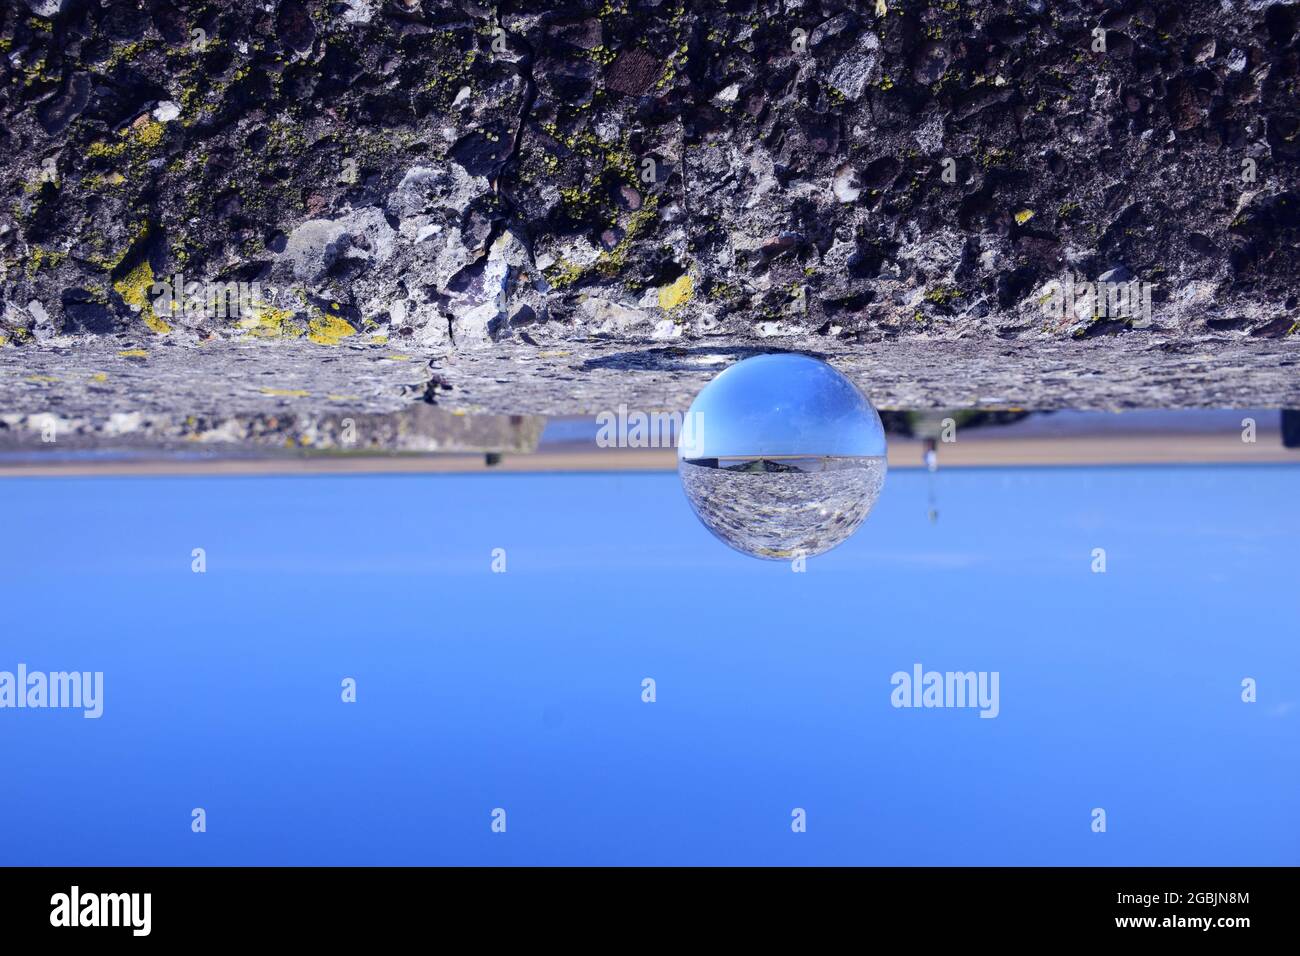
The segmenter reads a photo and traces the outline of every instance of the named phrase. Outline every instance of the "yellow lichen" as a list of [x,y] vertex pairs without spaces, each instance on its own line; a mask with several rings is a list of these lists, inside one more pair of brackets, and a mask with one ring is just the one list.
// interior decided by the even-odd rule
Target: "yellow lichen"
[[142,260],[140,264],[114,283],[113,287],[132,310],[140,314],[147,327],[157,334],[166,334],[172,331],[171,325],[155,314],[149,296],[155,281],[154,274],[148,260]]
[[87,149],[87,156],[90,158],[115,158],[121,155],[126,148],[126,143],[111,144],[101,140],[91,143]]
[[356,334],[352,326],[340,317],[320,313],[317,317],[310,320],[308,335],[309,340],[318,344],[330,346],[337,346],[342,339]]
[[308,391],[299,389],[282,389],[263,387],[261,393],[268,396],[287,397],[308,397],[310,393]]
[[144,44],[138,41],[123,43],[115,46],[109,58],[104,64],[105,68],[110,69],[121,62],[133,60],[141,51]]
[[128,358],[147,358],[148,354],[146,350],[142,349],[130,349],[117,352],[119,357]]
[[94,173],[85,176],[81,181],[83,187],[93,191],[100,191],[106,188],[114,189],[125,183],[125,178],[115,170],[105,175]]
[[939,305],[948,305],[957,300],[963,297],[963,293],[958,289],[944,285],[938,285],[926,291],[924,295],[924,299],[929,302]]
[[671,284],[658,289],[658,304],[661,309],[669,311],[679,308],[689,302],[693,296],[693,278],[688,274],[684,274]]
[[47,266],[51,269],[56,269],[67,257],[67,253],[47,250],[37,246],[32,252],[27,264],[27,273],[29,277],[34,275],[42,268]]
[[1030,209],[1022,209],[1014,214],[1015,222],[1022,225],[1031,219],[1036,213]]
[[294,314],[293,310],[276,308],[255,302],[251,309],[251,315],[241,320],[239,324],[251,336],[264,339],[293,338],[300,337],[303,333],[301,324],[293,324]]
[[636,238],[657,219],[658,196],[651,195],[641,209],[632,214],[628,219],[624,237],[614,249],[602,252],[599,257],[596,268],[603,276],[612,277],[618,274],[624,266]]
[[557,289],[572,284],[580,279],[584,270],[579,266],[561,258],[557,263],[543,271],[551,287]]
[[146,149],[153,149],[161,142],[164,132],[164,124],[145,116],[141,116],[130,128],[135,142]]
[[[86,150],[87,157],[93,159],[116,159],[122,157],[128,149],[134,147],[134,157],[140,159],[147,153],[155,149],[162,141],[165,131],[165,124],[152,119],[148,114],[142,114],[132,125],[118,132],[119,141],[115,142],[100,140],[91,143]],[[110,186],[122,181],[120,173],[113,173],[112,176],[119,177],[116,181],[109,180]]]

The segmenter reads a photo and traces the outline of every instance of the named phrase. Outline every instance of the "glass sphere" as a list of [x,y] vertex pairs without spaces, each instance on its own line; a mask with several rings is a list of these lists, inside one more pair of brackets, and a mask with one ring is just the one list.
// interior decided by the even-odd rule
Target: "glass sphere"
[[770,354],[744,359],[721,372],[697,395],[684,420],[679,442],[678,471],[686,495],[699,519],[717,538],[744,554],[784,561],[823,553],[843,542],[863,523],[881,493],[886,473],[886,439],[876,408],[851,381],[827,363],[801,354]]

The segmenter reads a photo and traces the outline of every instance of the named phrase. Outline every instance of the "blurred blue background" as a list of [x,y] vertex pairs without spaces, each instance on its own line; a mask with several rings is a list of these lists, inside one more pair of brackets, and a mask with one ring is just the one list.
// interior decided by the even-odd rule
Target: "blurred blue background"
[[[1300,675],[1296,575],[1300,520],[1296,466],[1227,467],[968,469],[935,475],[938,523],[930,523],[927,473],[894,470],[868,523],[840,549],[808,561],[807,573],[732,553],[697,523],[672,473],[322,477],[8,479],[0,542],[0,574],[7,598],[0,634],[0,669],[104,671],[104,717],[86,721],[79,711],[0,709],[0,864],[1295,864],[1300,861]],[[1000,717],[980,720],[975,709],[892,709],[890,676],[919,662],[927,669],[1000,671]],[[358,703],[340,702],[342,678],[357,679]],[[1108,833],[1091,832],[1091,808],[1106,808]],[[1242,678],[1258,680],[1258,703],[1241,702]],[[207,549],[207,574],[190,573],[194,547]],[[1107,574],[1090,572],[1094,547],[1107,549]],[[191,833],[193,807],[206,808],[208,832]],[[793,807],[807,810],[807,833],[790,832]],[[507,833],[492,834],[490,812],[507,809]],[[642,678],[657,680],[657,703],[641,702]],[[506,549],[508,572],[491,573],[492,549]]]

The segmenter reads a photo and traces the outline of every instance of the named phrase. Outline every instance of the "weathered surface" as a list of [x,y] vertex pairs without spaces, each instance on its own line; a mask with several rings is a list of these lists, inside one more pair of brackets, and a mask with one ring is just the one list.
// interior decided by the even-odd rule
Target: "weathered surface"
[[[468,353],[445,349],[417,362],[370,345],[323,351],[305,342],[280,345],[215,342],[194,350],[160,347],[139,355],[89,345],[70,350],[32,349],[0,353],[0,391],[6,398],[0,417],[0,447],[41,447],[52,421],[60,448],[90,445],[188,447],[222,445],[274,448],[522,451],[540,432],[540,419],[524,417],[525,430],[509,424],[510,416],[593,415],[625,404],[631,409],[683,411],[707,381],[732,362],[775,347],[773,341],[718,337],[672,345],[610,339],[547,351],[515,341]],[[816,355],[837,365],[883,409],[968,408],[1098,409],[1277,406],[1300,407],[1300,340],[1269,343],[1215,339],[1185,344],[1150,342],[1138,336],[1082,342],[897,341],[855,345],[807,334],[779,342],[781,347]],[[356,442],[342,441],[342,420],[356,422]]]
[[684,411],[700,388],[732,361],[776,349],[805,352],[829,361],[856,382],[880,409],[1012,408],[1121,410],[1131,408],[1249,407],[1253,399],[1266,406],[1295,407],[1300,403],[1300,341],[1268,343],[1215,340],[1177,343],[1143,340],[1136,336],[1091,342],[938,341],[915,339],[853,345],[807,334],[780,341],[762,340],[738,344],[730,337],[668,345],[609,342],[584,346],[566,354],[513,346],[440,366],[441,383],[452,388],[437,392],[486,411],[557,415],[594,414],[624,401],[630,408]]
[[[705,358],[789,347],[831,357],[885,406],[1020,405],[1098,407],[1296,404],[1299,15],[1296,4],[1009,2],[638,2],[481,5],[447,0],[48,2],[0,11],[0,260],[0,408],[12,439],[38,414],[80,421],[77,433],[114,439],[113,416],[140,414],[170,440],[196,415],[218,436],[224,421],[274,417],[291,435],[340,410],[384,415],[418,402],[491,413],[583,413],[621,403],[680,409],[716,365]],[[1067,277],[1148,284],[1151,313],[1110,315],[1093,300],[1050,316],[1043,305],[1052,282]]]
[[306,343],[289,343],[274,349],[266,345],[216,341],[198,350],[163,347],[114,351],[97,342],[69,350],[24,350],[21,368],[0,356],[6,402],[0,410],[0,448],[57,446],[57,450],[108,445],[125,449],[203,450],[218,446],[261,450],[531,451],[537,444],[545,419],[508,413],[497,415],[434,403],[428,391],[438,389],[426,364],[378,347],[338,349],[325,354]]

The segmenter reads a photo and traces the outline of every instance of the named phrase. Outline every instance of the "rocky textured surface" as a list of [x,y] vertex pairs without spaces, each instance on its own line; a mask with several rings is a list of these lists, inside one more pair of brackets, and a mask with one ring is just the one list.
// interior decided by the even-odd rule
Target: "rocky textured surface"
[[[475,413],[586,413],[624,402],[680,410],[718,362],[759,350],[793,348],[832,358],[883,406],[1019,404],[1047,407],[1296,404],[1300,5],[1253,0],[1232,3],[928,2],[585,2],[485,5],[447,0],[232,0],[228,2],[28,0],[0,11],[0,260],[0,431],[26,435],[32,417],[49,414],[111,439],[111,416],[139,413],[173,437],[188,418],[276,417],[298,432],[341,408],[382,415],[419,402]],[[1051,282],[1066,277],[1150,284],[1151,313],[1114,316],[1090,301],[1052,316],[1044,308]]]

